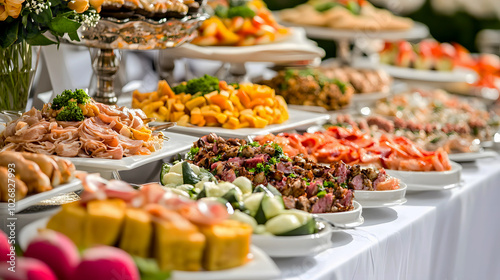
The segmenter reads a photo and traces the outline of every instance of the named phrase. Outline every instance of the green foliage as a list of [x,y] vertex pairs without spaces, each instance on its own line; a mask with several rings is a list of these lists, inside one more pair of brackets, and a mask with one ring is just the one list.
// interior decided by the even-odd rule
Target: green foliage
[[215,91],[219,91],[219,80],[215,77],[206,74],[202,77],[190,80],[186,83],[184,83],[172,88],[175,94],[186,93],[191,94],[195,94],[199,93],[202,95]]
[[[53,0],[37,1],[39,0],[26,0],[22,3],[22,7],[18,17],[14,18],[10,16],[4,21],[0,21],[0,48],[6,48],[14,44],[24,41],[32,45],[47,45],[59,43],[59,38],[67,34],[71,40],[75,40],[80,41],[76,31],[84,24],[95,25],[99,19],[98,14],[93,7],[80,14],[77,13],[68,7],[69,1]],[[44,34],[50,34],[54,36],[56,40],[48,39]]]

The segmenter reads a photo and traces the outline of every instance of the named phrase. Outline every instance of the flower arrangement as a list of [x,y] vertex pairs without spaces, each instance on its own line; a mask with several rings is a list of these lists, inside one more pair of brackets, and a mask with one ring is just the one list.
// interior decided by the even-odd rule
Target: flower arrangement
[[[78,28],[83,24],[90,26],[95,26],[100,18],[98,12],[103,1],[101,0],[73,0],[69,1],[63,0],[0,0],[0,48],[6,48],[14,44],[24,42],[33,45],[46,45],[58,43],[59,38],[67,34],[71,40],[79,40],[77,33]],[[45,32],[49,32],[56,38],[56,42],[50,39],[45,36]]]
[[77,30],[83,25],[92,27],[96,25],[100,18],[98,13],[103,0],[0,0],[0,94],[0,112],[5,110],[9,111],[22,112],[26,109],[28,97],[37,63],[37,59],[33,60],[33,51],[31,46],[58,44],[62,36],[68,35],[70,39],[79,41]]

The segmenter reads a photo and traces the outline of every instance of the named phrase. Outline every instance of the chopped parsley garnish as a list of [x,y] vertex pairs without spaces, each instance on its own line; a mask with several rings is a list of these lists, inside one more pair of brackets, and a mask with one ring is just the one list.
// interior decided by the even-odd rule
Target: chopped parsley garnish
[[250,141],[249,146],[254,147],[258,147],[261,145],[259,143],[254,141],[255,142],[251,142]]
[[196,155],[199,151],[199,147],[192,147],[189,152],[187,156],[187,159],[192,160],[193,160]]
[[334,183],[330,181],[325,181],[323,186],[325,187],[323,188],[332,188],[334,187]]
[[221,160],[222,156],[222,154],[218,154],[215,158],[212,159],[213,162],[217,162]]
[[277,163],[276,157],[275,159],[274,157],[270,159],[269,162],[269,163],[273,165]]
[[399,111],[403,111],[404,110],[404,106],[399,105],[398,107],[397,105],[397,110]]
[[324,197],[327,193],[325,190],[323,190],[317,193],[317,197],[320,198]]
[[290,173],[288,177],[292,178],[296,178],[298,176],[296,174],[292,173],[291,174]]
[[342,183],[339,185],[343,188],[347,189],[348,187],[346,183]]

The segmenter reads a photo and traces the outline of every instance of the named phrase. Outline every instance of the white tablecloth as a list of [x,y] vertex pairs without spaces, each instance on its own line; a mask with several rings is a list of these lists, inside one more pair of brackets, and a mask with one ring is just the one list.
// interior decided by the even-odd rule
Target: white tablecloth
[[282,271],[283,279],[291,280],[306,279],[364,279],[500,279],[500,259],[497,255],[500,251],[500,200],[500,158],[480,160],[476,163],[464,164],[462,186],[451,190],[407,193],[408,202],[404,205],[390,208],[366,209],[362,212],[366,222],[357,229],[334,233],[332,238],[334,242],[333,247],[313,257],[302,258],[274,259]]

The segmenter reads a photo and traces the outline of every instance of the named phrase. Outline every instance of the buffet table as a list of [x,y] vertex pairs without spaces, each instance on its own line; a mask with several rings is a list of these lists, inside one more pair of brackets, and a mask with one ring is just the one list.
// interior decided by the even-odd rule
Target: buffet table
[[406,193],[408,201],[405,205],[391,208],[363,209],[365,223],[356,229],[333,233],[334,247],[315,256],[306,258],[274,259],[282,272],[283,279],[291,280],[302,279],[486,279],[500,278],[500,268],[497,264],[496,254],[500,249],[500,243],[496,240],[500,234],[500,220],[494,217],[500,210],[500,204],[496,201],[500,194],[498,183],[500,176],[500,157],[464,164],[462,186],[448,191]]

